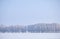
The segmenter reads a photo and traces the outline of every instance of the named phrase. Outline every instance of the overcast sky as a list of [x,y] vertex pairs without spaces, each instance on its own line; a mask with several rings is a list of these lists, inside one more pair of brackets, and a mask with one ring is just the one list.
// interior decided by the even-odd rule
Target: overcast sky
[[17,24],[22,25],[26,25],[40,23],[60,23],[60,0],[0,0],[0,24],[9,25],[16,25]]

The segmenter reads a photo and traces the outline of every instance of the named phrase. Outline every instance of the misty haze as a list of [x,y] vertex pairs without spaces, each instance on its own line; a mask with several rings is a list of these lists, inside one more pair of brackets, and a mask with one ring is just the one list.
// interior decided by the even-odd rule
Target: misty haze
[[60,39],[60,0],[0,0],[0,39]]

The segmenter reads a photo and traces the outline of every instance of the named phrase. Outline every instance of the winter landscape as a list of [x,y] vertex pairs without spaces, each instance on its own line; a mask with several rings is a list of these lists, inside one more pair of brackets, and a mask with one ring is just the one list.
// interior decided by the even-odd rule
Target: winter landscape
[[0,39],[60,39],[60,0],[0,0]]

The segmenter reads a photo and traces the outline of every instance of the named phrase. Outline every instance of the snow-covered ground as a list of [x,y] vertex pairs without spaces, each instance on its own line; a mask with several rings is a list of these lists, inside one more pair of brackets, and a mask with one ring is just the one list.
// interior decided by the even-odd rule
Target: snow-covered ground
[[60,33],[0,33],[0,39],[60,39]]

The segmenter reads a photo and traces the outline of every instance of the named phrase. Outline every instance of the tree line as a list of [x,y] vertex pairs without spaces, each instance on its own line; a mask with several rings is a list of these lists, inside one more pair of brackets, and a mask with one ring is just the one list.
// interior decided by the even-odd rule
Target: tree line
[[56,23],[51,24],[39,23],[41,24],[37,24],[25,26],[16,25],[14,26],[8,26],[0,25],[0,32],[4,32],[2,33],[7,32],[20,32],[24,33],[28,32],[33,33],[42,33],[47,32],[45,33],[52,32],[60,32],[60,24],[56,24]]

